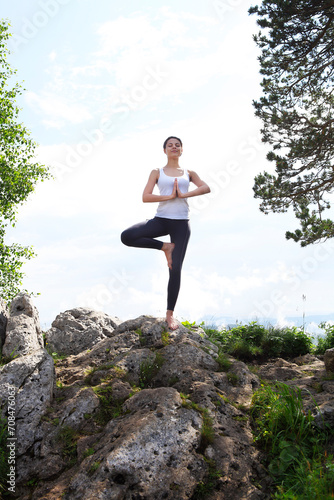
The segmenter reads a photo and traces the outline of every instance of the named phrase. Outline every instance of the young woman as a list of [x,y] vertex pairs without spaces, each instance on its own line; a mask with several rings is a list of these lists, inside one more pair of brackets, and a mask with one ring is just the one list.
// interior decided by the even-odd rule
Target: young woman
[[[165,254],[169,271],[169,279],[167,291],[167,307],[166,320],[169,328],[175,329],[179,326],[173,316],[174,309],[180,288],[180,279],[182,265],[190,235],[189,218],[189,210],[187,198],[211,192],[209,186],[193,171],[182,169],[179,164],[179,159],[183,151],[182,142],[179,138],[172,136],[167,138],[163,145],[164,152],[167,156],[167,164],[162,168],[155,169],[151,172],[143,194],[143,202],[159,202],[156,215],[153,219],[135,225],[125,230],[121,235],[121,239],[124,244],[129,246],[162,250]],[[163,242],[154,238],[170,235],[171,242]],[[152,194],[156,183],[159,189],[160,195]],[[196,188],[189,192],[189,182],[195,183]]]

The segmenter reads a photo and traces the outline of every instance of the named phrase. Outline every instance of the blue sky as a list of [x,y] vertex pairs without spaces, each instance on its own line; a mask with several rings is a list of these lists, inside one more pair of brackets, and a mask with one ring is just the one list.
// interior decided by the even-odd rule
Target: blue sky
[[119,238],[121,231],[134,223],[153,217],[157,208],[140,200],[151,169],[165,165],[162,143],[169,134],[181,137],[184,144],[181,166],[195,171],[211,186],[211,194],[191,200],[191,238],[184,264],[181,290],[175,312],[177,319],[193,321],[205,316],[213,318],[240,318],[275,317],[283,324],[289,316],[333,313],[332,294],[334,242],[303,248],[285,238],[285,231],[297,229],[298,225],[292,214],[262,215],[252,192],[254,176],[265,169],[271,170],[260,135],[261,124],[254,116],[252,100],[261,96],[258,52],[251,35],[258,31],[254,16],[248,16],[249,1],[240,0],[162,1],[120,2],[81,0],[13,0],[2,5],[2,17],[10,20],[12,33],[10,62],[17,70],[17,79],[26,89],[19,103],[22,108],[20,117],[38,144],[38,160],[50,166],[55,178],[40,185],[19,212],[19,223],[9,234],[9,240],[33,246],[39,256],[25,265],[25,288],[40,294],[35,300],[43,327],[47,327],[59,312],[78,306],[90,307],[126,319],[144,314],[164,316],[168,273],[162,252],[123,247]]

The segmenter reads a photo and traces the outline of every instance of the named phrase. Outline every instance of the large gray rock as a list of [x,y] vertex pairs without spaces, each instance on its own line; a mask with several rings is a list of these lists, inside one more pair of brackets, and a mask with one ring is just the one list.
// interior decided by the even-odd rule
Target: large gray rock
[[[131,498],[131,491],[136,490],[137,498],[158,499],[183,499],[190,498],[197,485],[205,475],[206,469],[204,459],[196,451],[200,443],[202,419],[199,413],[194,410],[183,408],[180,396],[174,388],[159,388],[157,389],[147,389],[137,394],[125,403],[124,410],[131,413],[126,418],[108,426],[101,442],[100,449],[91,457],[85,461],[85,465],[80,472],[73,477],[64,498],[78,499],[109,498]],[[97,461],[99,465],[94,475],[90,472]]]
[[52,400],[55,380],[55,376],[54,363],[52,358],[44,349],[40,349],[34,353],[14,359],[0,368],[0,405],[2,409],[3,416],[7,416],[12,408],[14,412],[15,420],[15,428],[17,439],[16,453],[19,456],[26,452],[35,441],[38,427],[46,409]]
[[120,323],[119,318],[113,318],[104,313],[85,308],[76,308],[64,312],[58,315],[52,324],[52,328],[46,332],[46,339],[48,350],[56,353],[68,355],[75,355],[86,350],[91,348],[105,338],[113,336],[114,330]]
[[33,304],[31,297],[24,293],[20,293],[10,304],[10,315],[7,321],[5,342],[2,351],[4,356],[10,358],[26,355],[43,348],[43,335],[40,327],[38,311]]

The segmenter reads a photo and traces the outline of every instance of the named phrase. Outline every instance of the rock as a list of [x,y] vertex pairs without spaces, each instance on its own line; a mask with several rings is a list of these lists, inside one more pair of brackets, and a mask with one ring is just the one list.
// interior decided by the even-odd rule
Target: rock
[[270,363],[264,365],[260,368],[259,372],[259,376],[269,380],[276,380],[285,381],[297,377],[301,377],[300,371],[296,363],[292,363],[280,358],[279,358],[274,361]]
[[[159,498],[189,498],[200,480],[204,477],[206,469],[204,459],[195,452],[200,442],[201,417],[195,410],[183,408],[181,399],[177,391],[171,388],[145,389],[124,403],[124,410],[131,414],[114,424],[107,426],[105,435],[102,439],[103,447],[92,456],[81,470],[72,480],[68,489],[67,498],[78,499],[97,498],[96,492],[102,484],[107,498],[112,498],[117,491],[119,498],[128,498],[134,490],[143,498],[161,499]],[[89,471],[98,460],[99,464],[93,476]]]
[[5,342],[2,351],[4,356],[10,358],[26,355],[43,348],[44,341],[39,322],[39,317],[37,309],[34,306],[31,298],[27,294],[21,293],[10,303],[10,315],[7,321]]
[[55,379],[55,375],[53,359],[43,348],[33,353],[13,359],[10,363],[0,367],[0,405],[3,409],[3,416],[8,415],[8,400],[14,400],[15,427],[16,434],[18,438],[17,443],[16,452],[18,456],[24,454],[35,441],[41,419],[52,399]]
[[334,348],[332,348],[326,350],[324,356],[324,360],[326,372],[333,373],[334,373]]
[[[153,500],[164,498],[174,500],[192,498],[201,486],[213,482],[217,499],[227,492],[226,498],[241,499],[264,499],[265,495],[252,482],[263,470],[257,458],[258,452],[254,446],[248,417],[231,401],[250,402],[252,388],[259,384],[257,377],[250,373],[246,365],[231,358],[232,377],[222,371],[218,362],[218,349],[200,328],[190,330],[182,326],[169,333],[164,319],[142,316],[115,326],[111,336],[103,338],[89,349],[57,362],[56,370],[59,383],[56,392],[56,397],[40,425],[38,437],[20,462],[22,473],[18,487],[21,500],[30,498],[48,500],[62,498],[66,500],[79,500],[143,498]],[[43,481],[30,492],[25,485],[32,476]],[[72,332],[74,317],[68,314],[68,325],[63,322],[64,334]],[[212,470],[219,471],[220,478],[212,480]],[[68,441],[61,440],[65,432]]]
[[99,342],[107,337],[113,336],[114,330],[120,323],[119,318],[112,318],[105,313],[99,312],[84,308],[74,308],[58,315],[52,324],[52,328],[46,333],[46,341],[48,345],[48,349],[59,354],[70,355],[75,355],[88,349],[90,349]]
[[4,300],[0,298],[0,352],[2,352],[2,347],[5,341],[6,331],[7,322],[9,314],[9,312],[6,304]]
[[333,428],[334,422],[334,399],[332,399],[322,404],[317,408],[317,412],[314,418],[315,423],[319,427],[323,429],[326,425],[327,426],[331,429]]

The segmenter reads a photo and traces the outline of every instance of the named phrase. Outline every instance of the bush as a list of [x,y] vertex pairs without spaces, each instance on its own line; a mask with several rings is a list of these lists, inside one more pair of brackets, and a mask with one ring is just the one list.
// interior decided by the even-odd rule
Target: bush
[[289,358],[307,354],[312,351],[312,338],[306,333],[295,327],[276,328],[270,327],[267,331],[262,347],[268,357],[278,357]]
[[322,339],[322,337],[318,337],[318,343],[315,352],[317,354],[324,354],[326,350],[334,347],[334,325],[330,325],[326,323],[322,323],[318,326],[325,330],[325,335]]
[[272,327],[266,328],[260,325],[256,322],[252,322],[247,325],[240,325],[229,330],[225,329],[221,331],[211,329],[206,332],[210,338],[218,344],[224,352],[244,361],[250,361],[256,359],[264,360],[273,357],[279,357],[288,358],[295,357],[312,352],[313,346],[311,336],[296,327],[284,328],[280,328]]

